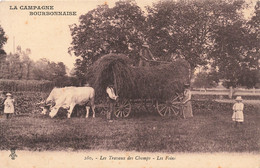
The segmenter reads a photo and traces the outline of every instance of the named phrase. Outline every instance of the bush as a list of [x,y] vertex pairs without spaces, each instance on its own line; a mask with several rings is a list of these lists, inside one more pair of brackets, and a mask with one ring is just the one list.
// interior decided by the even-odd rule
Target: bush
[[14,92],[21,91],[28,91],[43,92],[47,92],[52,90],[54,86],[53,82],[49,81],[45,81],[29,80],[16,80],[0,79],[0,91],[12,92],[13,90]]
[[[232,106],[233,108],[233,103],[222,103],[210,100],[193,100],[192,102],[192,106],[194,115],[198,115],[196,114],[203,115],[211,115],[211,114],[216,112],[219,113],[226,113],[227,111],[229,112],[228,114],[232,115],[233,113]],[[257,113],[258,110],[259,112],[259,108],[260,107],[249,104],[245,104],[244,108],[244,112],[245,114],[250,113]]]
[[[43,100],[46,100],[49,94],[49,92],[14,92],[12,93],[11,91],[13,97],[15,101],[14,106],[15,104],[15,113],[17,114],[21,114],[30,113],[28,114],[35,113],[39,113],[41,112],[40,105],[39,103]],[[1,111],[3,111],[3,103],[0,108]]]

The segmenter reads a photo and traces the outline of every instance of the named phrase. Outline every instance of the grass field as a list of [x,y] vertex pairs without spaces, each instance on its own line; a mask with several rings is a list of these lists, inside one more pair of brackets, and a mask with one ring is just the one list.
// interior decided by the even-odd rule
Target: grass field
[[231,110],[231,104],[216,103],[200,104],[196,103],[194,106],[194,118],[185,119],[161,118],[157,113],[140,113],[137,111],[126,119],[118,119],[111,123],[107,122],[104,116],[97,114],[96,118],[87,118],[72,117],[71,119],[61,118],[51,118],[37,114],[32,114],[16,116],[9,120],[5,119],[1,115],[0,122],[0,150],[8,150],[12,147],[22,150],[111,150],[158,152],[259,152],[260,146],[260,108],[256,106],[246,106],[244,113],[245,121],[239,128],[235,128],[231,120],[232,111]]

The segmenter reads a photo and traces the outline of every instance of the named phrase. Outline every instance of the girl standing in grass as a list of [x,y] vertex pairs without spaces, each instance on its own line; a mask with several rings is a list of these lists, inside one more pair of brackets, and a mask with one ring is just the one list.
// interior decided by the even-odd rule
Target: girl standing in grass
[[237,127],[238,123],[242,124],[244,121],[244,117],[243,113],[244,105],[242,102],[242,98],[241,96],[237,96],[236,100],[235,98],[236,102],[233,106],[233,112],[232,119],[235,123],[235,127]]
[[7,120],[14,112],[14,99],[12,98],[10,93],[7,93],[6,95],[7,97],[4,103],[4,112],[6,115]]

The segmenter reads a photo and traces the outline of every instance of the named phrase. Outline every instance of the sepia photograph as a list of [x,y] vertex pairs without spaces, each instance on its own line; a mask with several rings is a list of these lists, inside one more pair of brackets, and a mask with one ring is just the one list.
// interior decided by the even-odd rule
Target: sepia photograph
[[21,1],[0,0],[0,168],[16,168],[31,167],[35,168],[68,167],[114,168],[118,167],[145,168],[260,168],[260,0],[254,0],[59,0]]

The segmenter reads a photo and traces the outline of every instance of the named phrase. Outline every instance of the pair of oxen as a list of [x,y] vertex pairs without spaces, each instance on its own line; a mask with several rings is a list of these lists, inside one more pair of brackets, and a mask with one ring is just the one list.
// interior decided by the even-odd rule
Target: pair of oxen
[[67,118],[70,118],[75,105],[83,105],[89,102],[90,106],[86,106],[86,117],[87,119],[89,115],[89,111],[90,107],[91,107],[93,114],[93,119],[95,116],[95,103],[94,105],[95,92],[94,88],[90,87],[66,87],[62,88],[54,88],[46,100],[40,103],[43,104],[42,109],[42,114],[48,114],[52,118],[57,114],[58,110],[62,107],[68,111],[67,116]]

